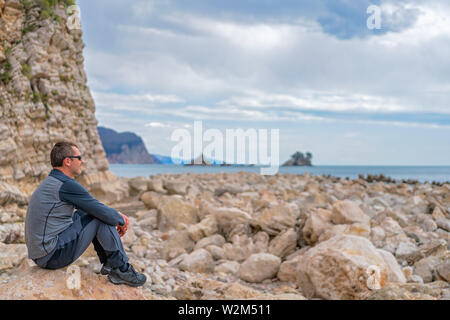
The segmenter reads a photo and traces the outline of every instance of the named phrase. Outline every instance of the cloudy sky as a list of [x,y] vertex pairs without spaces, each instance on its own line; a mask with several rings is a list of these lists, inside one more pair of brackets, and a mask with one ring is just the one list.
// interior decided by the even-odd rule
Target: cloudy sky
[[[202,120],[203,129],[216,128],[225,134],[225,129],[279,129],[280,162],[285,162],[295,151],[312,152],[315,165],[450,165],[450,2],[446,0],[235,0],[220,1],[129,0],[79,0],[83,32],[85,64],[89,86],[96,104],[96,115],[100,125],[120,131],[132,131],[142,137],[150,153],[168,155],[177,142],[171,141],[173,131],[180,128],[192,130],[195,120]],[[380,30],[372,27],[379,22]]]

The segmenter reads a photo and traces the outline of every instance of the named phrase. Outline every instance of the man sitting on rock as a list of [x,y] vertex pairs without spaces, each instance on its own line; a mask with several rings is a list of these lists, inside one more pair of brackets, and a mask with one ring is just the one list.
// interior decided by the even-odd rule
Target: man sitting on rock
[[135,271],[129,262],[120,238],[126,233],[129,223],[128,218],[123,214],[101,203],[89,194],[87,190],[76,181],[74,177],[81,174],[83,161],[79,149],[75,144],[68,142],[57,142],[50,153],[51,163],[53,170],[33,193],[30,199],[25,222],[25,240],[28,250],[28,255],[38,266],[48,269],[57,269],[70,265],[85,251],[92,242],[102,265],[101,274],[108,275],[109,280],[115,284],[125,284],[135,287],[143,285],[146,281],[146,276]]

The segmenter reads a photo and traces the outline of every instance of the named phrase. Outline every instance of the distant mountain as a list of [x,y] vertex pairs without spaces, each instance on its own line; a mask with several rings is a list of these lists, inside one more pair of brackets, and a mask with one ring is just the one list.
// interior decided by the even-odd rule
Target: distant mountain
[[113,164],[117,163],[132,164],[157,164],[161,163],[154,155],[149,154],[142,139],[134,133],[130,132],[125,132],[119,133],[111,129],[99,126],[97,129],[104,149],[106,153],[108,161]]

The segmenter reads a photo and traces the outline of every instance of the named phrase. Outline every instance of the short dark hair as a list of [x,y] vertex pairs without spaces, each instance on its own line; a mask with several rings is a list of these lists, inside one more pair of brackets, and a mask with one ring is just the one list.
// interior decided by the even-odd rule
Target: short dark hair
[[76,147],[79,148],[74,143],[65,141],[60,141],[62,142],[57,142],[52,149],[50,155],[51,163],[52,167],[61,167],[64,159],[67,157],[72,156],[74,155],[74,151],[72,147]]

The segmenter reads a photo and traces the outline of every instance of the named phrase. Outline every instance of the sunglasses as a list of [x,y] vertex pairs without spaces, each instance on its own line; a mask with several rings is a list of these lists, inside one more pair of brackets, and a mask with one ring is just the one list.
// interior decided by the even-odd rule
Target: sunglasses
[[80,155],[78,156],[69,156],[66,158],[76,158],[81,161],[82,160],[82,156]]

